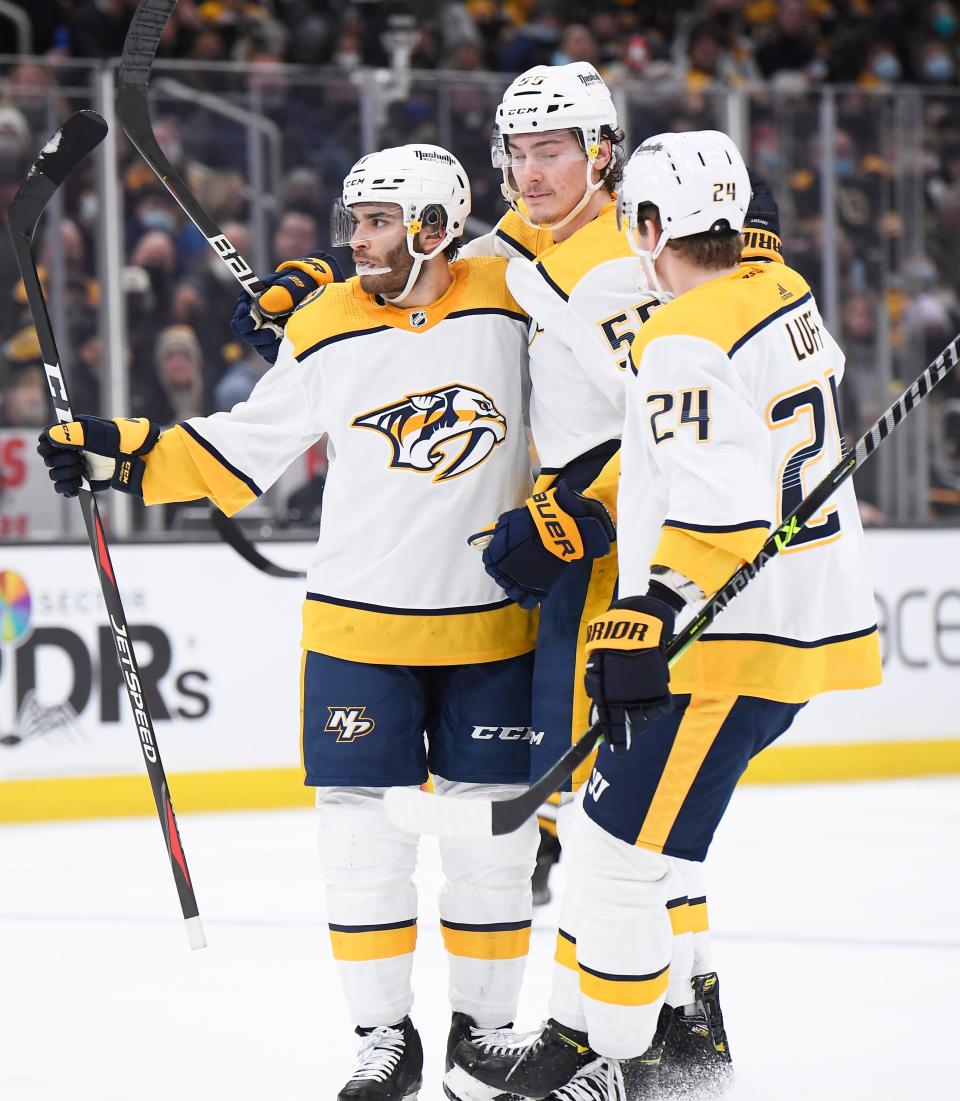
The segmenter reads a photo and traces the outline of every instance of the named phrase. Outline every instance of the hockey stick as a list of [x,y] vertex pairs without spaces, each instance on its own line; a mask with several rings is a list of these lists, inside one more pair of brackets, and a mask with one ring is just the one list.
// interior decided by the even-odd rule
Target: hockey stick
[[[141,0],[135,12],[123,45],[116,100],[117,117],[129,139],[186,215],[199,230],[248,295],[255,299],[265,288],[246,260],[224,234],[168,160],[155,137],[150,119],[147,92],[153,61],[165,28],[178,0]],[[264,321],[264,326],[282,336],[280,327]]]
[[[762,568],[787,546],[824,504],[865,462],[898,425],[960,361],[960,333],[858,441],[856,445],[773,532],[754,559],[740,567],[720,590],[708,599],[698,615],[667,645],[666,656],[670,666],[703,634],[721,612],[757,576]],[[389,788],[385,797],[385,810],[396,826],[414,832],[456,837],[482,837],[512,832],[537,811],[541,804],[571,776],[579,764],[586,760],[603,738],[596,723],[571,746],[545,774],[518,797],[497,801],[440,796],[408,788]]]
[[[71,171],[102,141],[108,130],[102,117],[91,111],[80,111],[69,118],[41,151],[11,204],[9,218],[12,241],[45,364],[46,376],[57,419],[62,424],[73,420],[69,396],[34,257],[33,238],[44,209]],[[79,499],[120,664],[175,881],[191,949],[205,948],[206,942],[152,722],[143,690],[132,642],[95,497],[86,480],[79,490]]]
[[307,576],[304,571],[285,568],[267,559],[247,537],[239,525],[215,506],[211,506],[210,519],[212,525],[224,541],[254,567],[270,576],[281,578],[295,578],[302,579]]
[[[178,0],[140,0],[124,42],[116,100],[117,117],[130,140],[187,216],[199,230],[248,295],[253,299],[265,289],[246,260],[224,234],[168,160],[155,137],[150,119],[147,93],[153,61],[165,28]],[[211,511],[211,522],[221,538],[255,567],[274,577],[306,577],[303,572],[289,570],[272,562],[260,553],[231,520],[214,507]],[[283,329],[259,316],[262,325],[282,337]]]

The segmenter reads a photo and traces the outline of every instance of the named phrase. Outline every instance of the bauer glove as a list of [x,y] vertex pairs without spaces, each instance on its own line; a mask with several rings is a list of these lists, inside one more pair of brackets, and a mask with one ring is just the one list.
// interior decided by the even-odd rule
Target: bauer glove
[[613,752],[623,752],[630,748],[632,732],[636,732],[658,717],[674,710],[669,687],[669,670],[664,650],[673,635],[675,612],[667,603],[650,596],[637,596],[616,601],[606,613],[590,621],[587,627],[585,689],[597,709],[597,720]]
[[82,416],[73,421],[52,426],[40,434],[37,450],[45,462],[56,492],[66,497],[76,497],[85,477],[95,492],[113,488],[135,495],[142,495],[142,483],[145,467],[143,458],[156,444],[162,429],[145,418],[106,420],[94,417]]
[[260,280],[267,287],[254,302],[246,295],[238,296],[230,323],[231,330],[268,362],[275,362],[282,339],[282,328],[290,314],[321,287],[331,282],[342,282],[343,277],[337,261],[331,256],[321,253],[314,257],[306,257],[282,263],[276,271]]
[[524,608],[530,609],[543,600],[570,562],[600,557],[607,553],[616,537],[614,524],[604,505],[573,490],[561,480],[546,491],[535,494],[520,507],[502,514],[494,527],[470,537],[469,543],[480,546],[487,542],[482,552],[485,570],[504,590],[508,597]]
[[744,261],[782,261],[782,245],[780,233],[780,222],[778,205],[768,184],[762,178],[750,172],[752,196],[745,218],[742,234],[744,243],[742,257]]

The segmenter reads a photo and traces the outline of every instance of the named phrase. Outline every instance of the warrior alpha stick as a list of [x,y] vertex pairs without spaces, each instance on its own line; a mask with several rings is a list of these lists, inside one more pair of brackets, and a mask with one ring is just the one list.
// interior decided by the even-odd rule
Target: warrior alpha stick
[[[256,298],[265,288],[248,263],[193,194],[186,183],[170,163],[156,139],[150,119],[147,94],[153,61],[163,33],[178,0],[140,0],[123,45],[116,101],[117,116],[125,132],[146,162],[188,217],[204,236],[217,255],[251,298]],[[230,518],[214,509],[211,522],[222,538],[256,568],[274,577],[305,577],[301,571],[289,570],[268,560],[253,547],[239,528]],[[271,323],[265,324],[282,337],[282,329]]]
[[[82,111],[71,116],[44,147],[29,172],[10,207],[9,220],[12,241],[45,364],[46,377],[58,421],[64,424],[73,420],[69,396],[34,257],[33,240],[37,225],[51,198],[69,175],[103,139],[108,129],[103,119],[93,111]],[[153,725],[142,686],[131,637],[95,497],[88,483],[84,480],[78,495],[120,664],[175,881],[191,947],[195,949],[205,947],[206,942]]]
[[[665,649],[670,666],[703,634],[725,607],[757,577],[761,569],[791,542],[809,520],[815,516],[840,485],[861,468],[879,446],[907,416],[960,361],[960,333],[860,439],[855,446],[774,531],[753,560],[741,566]],[[602,740],[601,728],[596,723],[571,746],[543,776],[518,797],[497,801],[440,796],[406,788],[392,788],[386,792],[385,805],[388,816],[397,826],[413,832],[455,837],[480,837],[510,833],[533,815],[544,801],[566,781]]]

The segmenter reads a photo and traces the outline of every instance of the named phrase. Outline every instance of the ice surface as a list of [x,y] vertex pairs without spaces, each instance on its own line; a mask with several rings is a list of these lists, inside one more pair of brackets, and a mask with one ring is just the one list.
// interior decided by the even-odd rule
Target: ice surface
[[[311,812],[181,816],[181,830],[209,943],[205,951],[189,951],[158,824],[148,819],[0,827],[0,1097],[5,1101],[332,1101],[350,1070],[354,1047],[330,958]],[[957,1071],[960,1017],[960,778],[875,784],[743,789],[738,793],[717,838],[707,869],[725,1014],[739,1078],[734,1101],[960,1098]],[[438,876],[435,842],[422,843],[420,943],[415,971],[417,1020],[429,1060],[422,1101],[440,1101],[440,1065],[449,1016],[435,898]],[[545,1007],[557,903],[538,913],[520,1023],[533,1028]]]

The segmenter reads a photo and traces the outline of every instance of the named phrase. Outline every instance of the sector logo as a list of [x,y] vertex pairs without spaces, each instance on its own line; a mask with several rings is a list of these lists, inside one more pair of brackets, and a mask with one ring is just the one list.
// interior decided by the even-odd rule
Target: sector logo
[[398,401],[355,417],[351,426],[376,430],[388,440],[391,447],[390,468],[432,473],[434,483],[451,479],[478,467],[507,436],[507,420],[487,393],[458,383],[453,383],[432,391],[405,396]]

